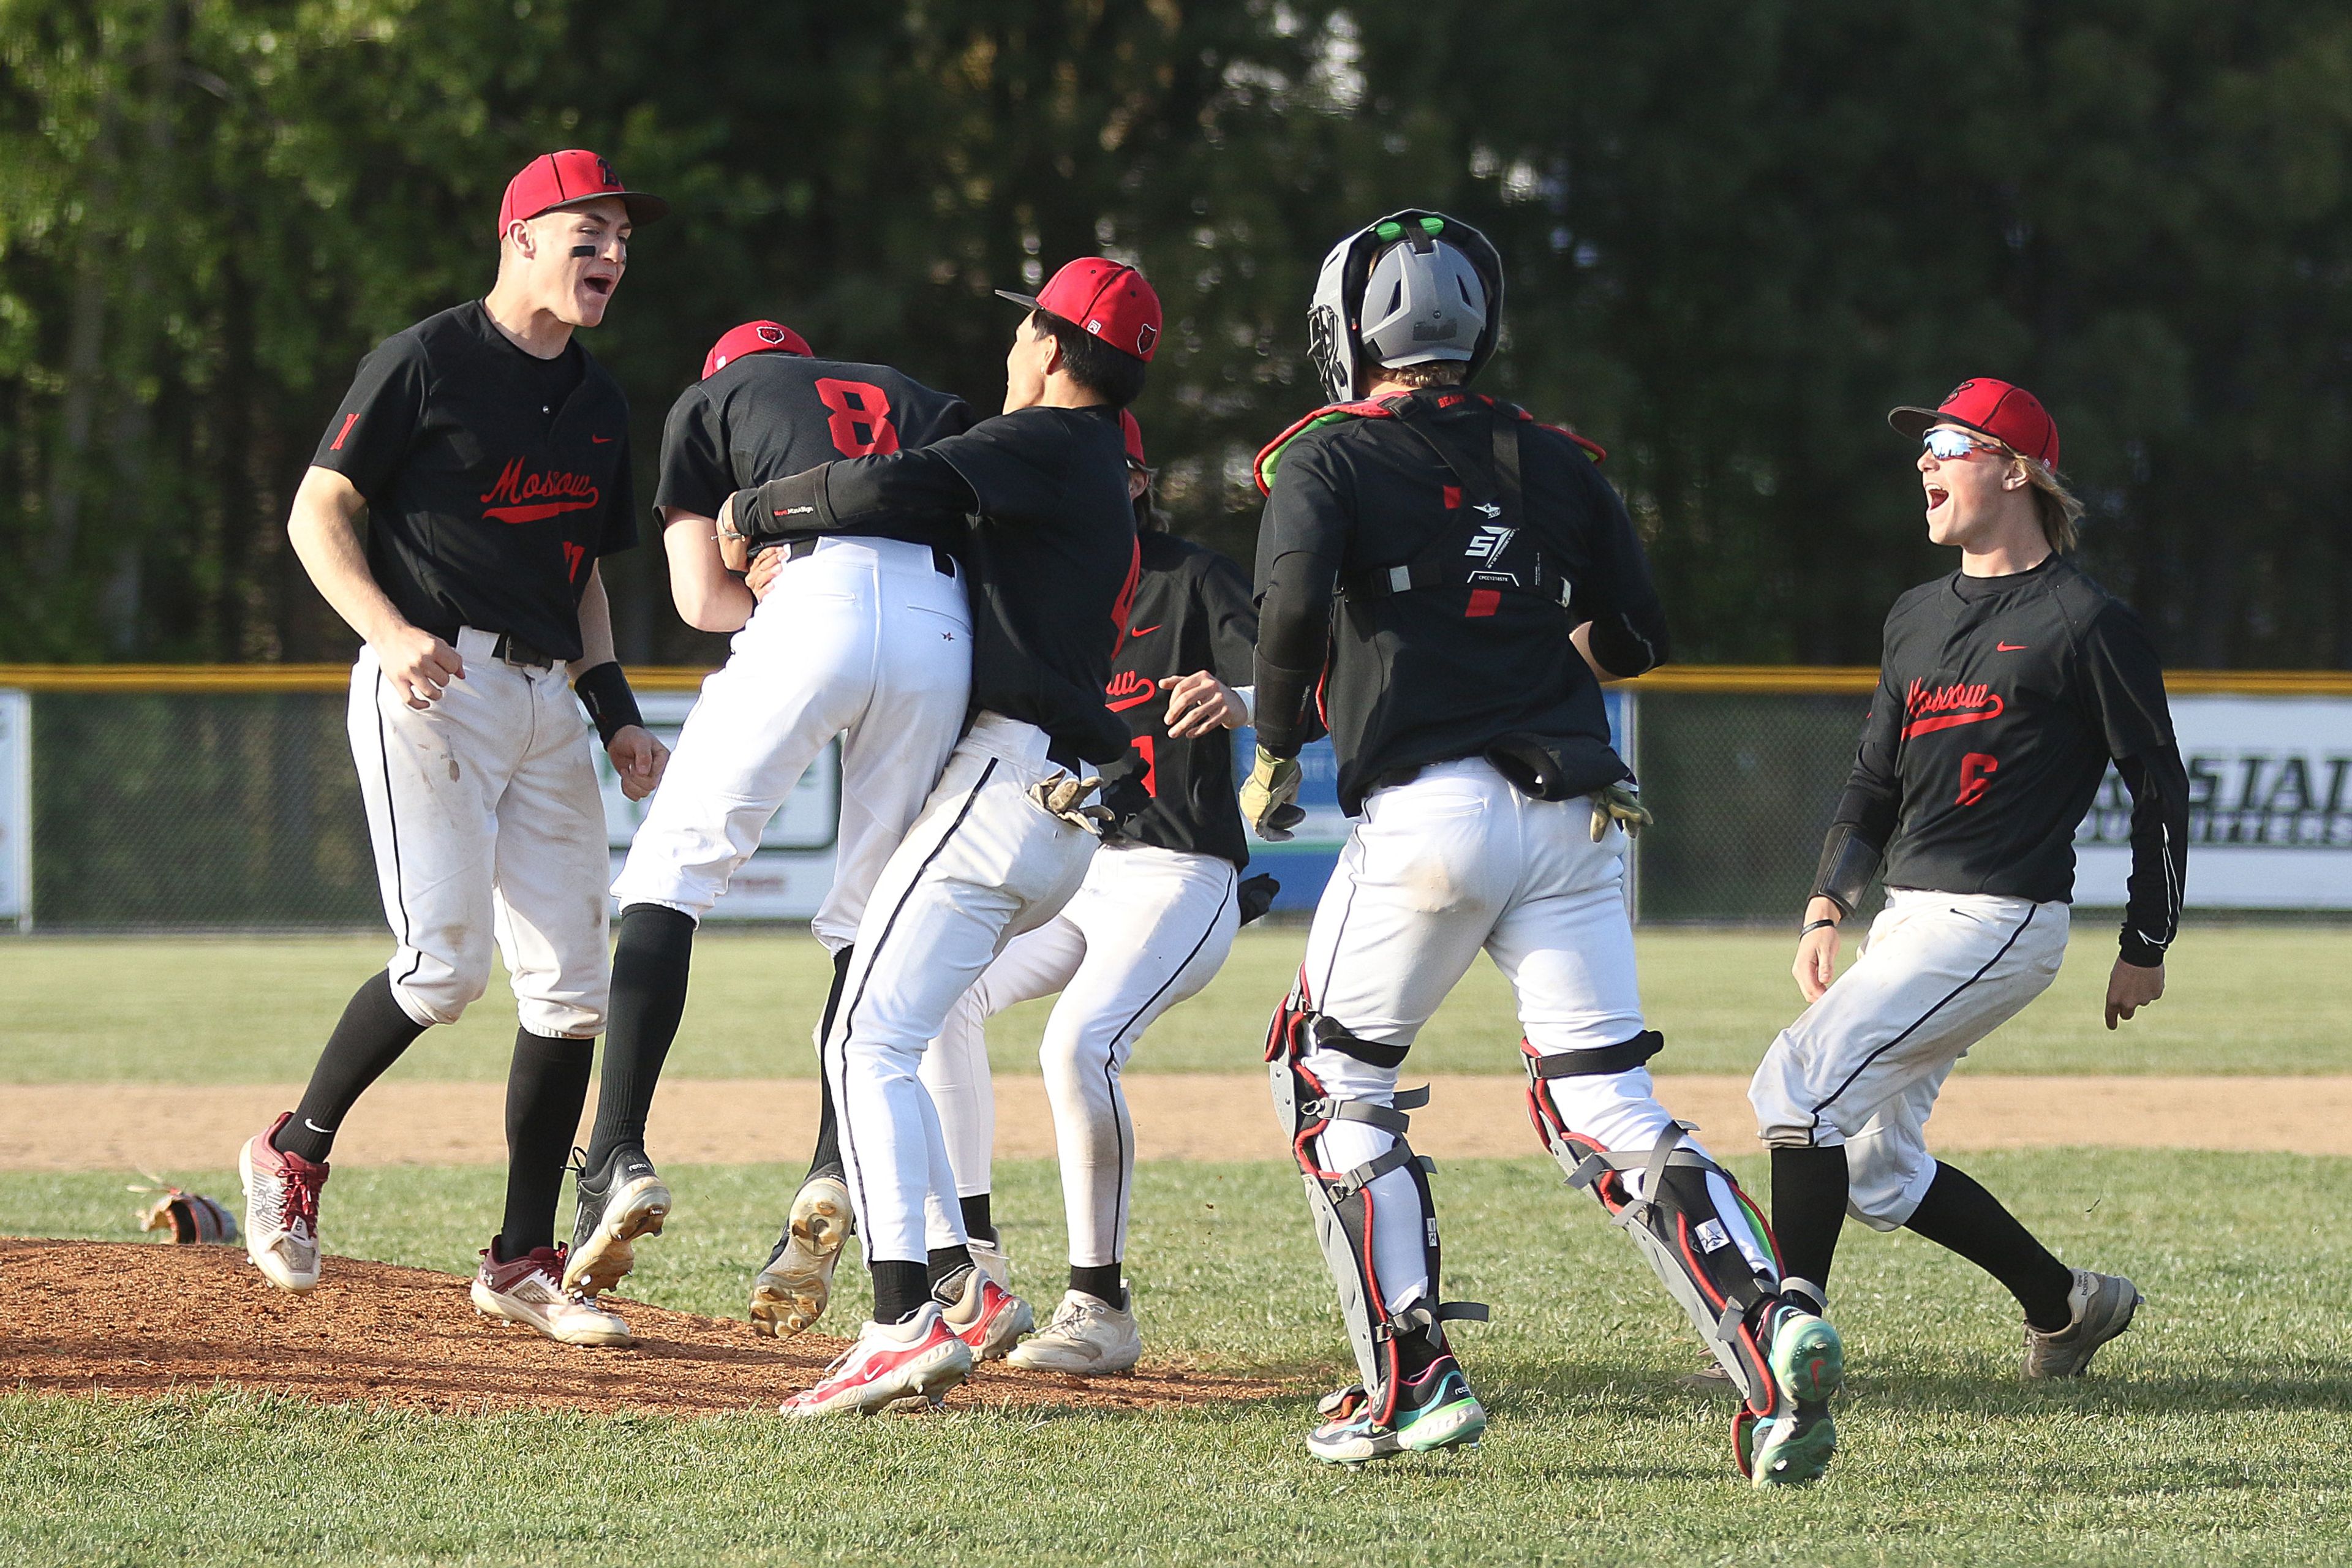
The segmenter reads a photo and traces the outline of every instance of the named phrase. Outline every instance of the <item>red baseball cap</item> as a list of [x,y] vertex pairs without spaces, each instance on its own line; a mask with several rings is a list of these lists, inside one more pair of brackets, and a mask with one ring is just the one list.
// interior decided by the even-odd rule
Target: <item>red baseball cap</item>
[[1147,468],[1143,439],[1139,422],[1131,412],[1123,408],[1120,412],[1120,422],[1127,457],[1130,465],[1139,469]]
[[799,334],[773,321],[761,320],[737,325],[722,335],[707,354],[700,375],[706,379],[739,358],[765,352],[778,352],[805,357],[814,357],[812,349]]
[[1916,440],[1938,423],[1958,424],[1995,437],[2020,454],[2035,458],[2054,470],[2059,463],[2060,443],[2054,423],[2041,403],[2027,390],[1998,379],[1979,377],[1959,383],[1935,410],[1906,405],[1892,410],[1887,417],[1893,429]]
[[531,219],[547,212],[609,196],[622,200],[633,223],[643,224],[657,220],[670,212],[669,203],[657,196],[625,188],[604,158],[588,150],[573,149],[543,154],[530,161],[507,184],[499,213],[498,232],[502,238],[512,221]]
[[1033,310],[1042,310],[1073,322],[1109,345],[1147,363],[1152,359],[1162,325],[1162,310],[1156,292],[1137,268],[1102,258],[1080,258],[1063,266],[1035,297],[1001,289],[994,291],[1001,297]]

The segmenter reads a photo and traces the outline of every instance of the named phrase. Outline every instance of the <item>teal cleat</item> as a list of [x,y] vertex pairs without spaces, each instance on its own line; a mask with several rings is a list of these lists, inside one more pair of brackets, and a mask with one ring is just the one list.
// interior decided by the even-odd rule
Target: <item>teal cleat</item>
[[1768,1362],[1778,1390],[1794,1407],[1759,1419],[1744,1410],[1734,1427],[1741,1469],[1758,1489],[1808,1484],[1824,1474],[1836,1450],[1836,1429],[1826,1402],[1843,1384],[1843,1344],[1833,1326],[1822,1317],[1784,1301],[1770,1309]]
[[1327,1463],[1357,1464],[1405,1452],[1423,1453],[1475,1444],[1486,1427],[1486,1415],[1454,1357],[1446,1353],[1400,1389],[1393,1421],[1384,1425],[1371,1419],[1370,1397],[1360,1386],[1353,1386],[1324,1398],[1318,1410],[1326,1419],[1306,1439],[1310,1454]]

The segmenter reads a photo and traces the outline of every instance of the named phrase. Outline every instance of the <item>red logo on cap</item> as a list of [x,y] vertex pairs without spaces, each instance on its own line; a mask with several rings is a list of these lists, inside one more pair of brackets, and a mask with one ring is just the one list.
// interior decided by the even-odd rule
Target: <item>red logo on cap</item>
[[1103,258],[1080,258],[1062,267],[1035,299],[1038,308],[1081,325],[1089,333],[1148,363],[1151,359],[1162,327],[1162,310],[1155,290],[1136,268]]
[[722,335],[707,354],[701,374],[706,379],[740,357],[765,352],[779,352],[813,358],[813,350],[796,332],[780,323],[763,320],[740,324]]

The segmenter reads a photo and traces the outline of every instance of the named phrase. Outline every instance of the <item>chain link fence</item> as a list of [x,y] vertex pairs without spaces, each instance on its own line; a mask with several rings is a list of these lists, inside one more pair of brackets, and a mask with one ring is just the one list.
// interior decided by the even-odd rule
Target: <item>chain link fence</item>
[[[330,690],[222,691],[37,691],[32,698],[32,913],[47,931],[368,928],[382,920],[362,805],[344,729],[344,694]],[[1644,793],[1661,821],[1640,843],[1638,908],[1643,921],[1793,920],[1859,731],[1866,697],[1661,691],[1638,694],[1638,752]]]

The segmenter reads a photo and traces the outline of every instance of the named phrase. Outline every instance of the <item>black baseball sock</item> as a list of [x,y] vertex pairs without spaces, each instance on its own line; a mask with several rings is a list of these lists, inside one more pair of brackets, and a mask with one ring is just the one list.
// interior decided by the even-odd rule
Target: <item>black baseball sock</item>
[[321,1163],[329,1159],[336,1133],[352,1105],[425,1030],[395,1001],[388,971],[379,971],[355,991],[324,1048],[294,1115],[273,1141],[278,1150]]
[[875,1298],[874,1321],[887,1325],[900,1323],[913,1317],[929,1297],[929,1271],[925,1263],[919,1261],[877,1260],[870,1265]]
[[1824,1292],[1849,1200],[1849,1180],[1846,1151],[1843,1144],[1826,1147],[1773,1148],[1770,1152],[1772,1230],[1779,1247],[1784,1279],[1805,1281]]
[[2064,1329],[2071,1321],[2069,1299],[2073,1282],[2072,1271],[2045,1248],[1990,1193],[1965,1173],[1939,1161],[1934,1179],[1906,1227],[1975,1263],[2008,1288],[2018,1300],[2031,1326],[2046,1333]]
[[998,1236],[991,1216],[992,1194],[984,1193],[976,1195],[961,1197],[959,1201],[963,1225],[969,1237],[992,1244],[997,1241]]
[[594,1039],[541,1037],[521,1028],[517,1034],[507,1092],[506,1128],[509,1156],[505,1207],[495,1255],[501,1261],[509,1261],[531,1250],[553,1246],[555,1217],[568,1154],[578,1132],[593,1063]]
[[1097,1297],[1117,1310],[1124,1310],[1127,1306],[1127,1293],[1122,1278],[1123,1265],[1116,1261],[1103,1266],[1070,1266],[1068,1289]]
[[643,1143],[646,1119],[663,1064],[676,1037],[686,1001],[696,923],[690,916],[660,905],[636,904],[624,910],[614,956],[606,1040],[599,1107],[586,1161],[590,1172],[599,1171],[616,1147]]
[[815,1147],[806,1180],[822,1175],[844,1177],[845,1166],[839,1145],[838,1127],[825,1049],[840,1004],[855,945],[844,947],[834,955],[834,975],[817,1037],[821,1089],[820,1120]]
[[961,1295],[965,1276],[976,1267],[967,1247],[929,1248],[926,1268],[928,1289],[932,1298],[943,1306],[952,1305]]

